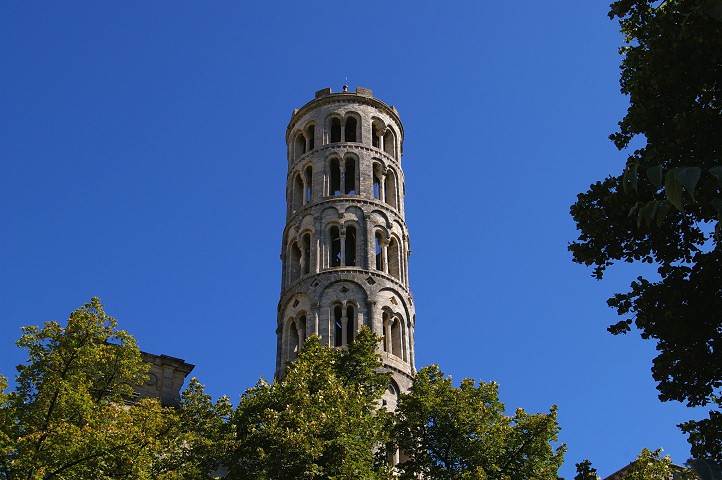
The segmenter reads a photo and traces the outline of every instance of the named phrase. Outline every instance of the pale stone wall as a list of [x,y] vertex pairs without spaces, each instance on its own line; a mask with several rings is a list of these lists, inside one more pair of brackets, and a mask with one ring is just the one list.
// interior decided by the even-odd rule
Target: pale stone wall
[[156,355],[141,351],[143,362],[149,364],[149,378],[143,385],[135,387],[136,401],[145,398],[155,398],[159,400],[162,406],[178,407],[180,404],[180,391],[187,375],[193,370],[194,365],[187,363],[181,359],[165,355]]

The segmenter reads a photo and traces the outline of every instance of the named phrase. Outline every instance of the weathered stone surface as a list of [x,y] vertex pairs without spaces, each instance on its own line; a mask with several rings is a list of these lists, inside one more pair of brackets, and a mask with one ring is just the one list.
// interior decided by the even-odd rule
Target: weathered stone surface
[[384,399],[392,409],[399,391],[406,391],[410,386],[410,376],[415,372],[414,351],[415,312],[408,279],[409,236],[404,216],[404,176],[401,167],[403,128],[396,109],[373,97],[371,90],[358,87],[353,94],[344,87],[344,92],[332,93],[330,88],[317,91],[314,99],[293,113],[286,135],[288,151],[287,200],[287,218],[282,240],[281,258],[283,262],[281,296],[278,306],[276,375],[282,375],[285,362],[294,359],[305,338],[315,334],[327,345],[341,347],[350,341],[356,331],[365,326],[384,338],[381,347],[384,363],[395,379]]
[[177,407],[180,406],[180,390],[186,377],[193,369],[195,365],[190,364],[181,359],[165,355],[156,355],[141,351],[143,362],[149,364],[149,379],[143,385],[135,387],[136,401],[145,398],[157,398],[163,406]]

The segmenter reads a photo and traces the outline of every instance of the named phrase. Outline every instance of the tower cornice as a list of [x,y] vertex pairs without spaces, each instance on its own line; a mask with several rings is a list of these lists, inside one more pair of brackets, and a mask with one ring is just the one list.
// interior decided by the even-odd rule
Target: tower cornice
[[299,109],[294,110],[286,132],[286,141],[289,142],[291,133],[296,126],[297,122],[308,112],[321,106],[336,103],[359,103],[369,105],[382,111],[391,117],[394,121],[399,130],[401,139],[404,139],[404,130],[398,112],[394,106],[390,106],[378,99],[372,96],[371,90],[357,87],[357,92],[339,92],[333,93],[329,88],[316,92],[316,98],[308,102]]

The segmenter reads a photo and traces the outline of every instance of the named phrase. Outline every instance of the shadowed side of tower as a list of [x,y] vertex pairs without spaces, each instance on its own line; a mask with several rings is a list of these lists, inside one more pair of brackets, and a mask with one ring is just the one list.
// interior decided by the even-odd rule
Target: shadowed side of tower
[[281,375],[286,361],[294,359],[306,338],[311,335],[319,335],[326,346],[341,347],[352,341],[360,328],[366,326],[383,338],[380,347],[385,367],[392,373],[393,381],[384,399],[390,408],[394,408],[398,394],[409,389],[414,368],[414,335],[415,313],[408,280],[409,237],[404,215],[405,186],[401,162],[403,139],[403,128],[395,108],[374,98],[371,91],[360,87],[351,93],[344,87],[344,92],[334,93],[329,88],[316,92],[315,99],[293,112],[286,134],[288,157],[286,226],[283,233],[281,257],[283,265],[281,296],[278,307],[276,376]]

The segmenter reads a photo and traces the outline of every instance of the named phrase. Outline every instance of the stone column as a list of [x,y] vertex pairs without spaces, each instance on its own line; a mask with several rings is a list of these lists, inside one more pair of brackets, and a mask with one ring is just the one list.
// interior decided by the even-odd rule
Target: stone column
[[340,180],[340,187],[339,189],[341,194],[345,194],[347,193],[345,189],[345,161],[342,159],[339,160]]
[[389,243],[388,240],[384,239],[383,240],[380,244],[382,258],[382,262],[383,272],[385,273],[389,273],[388,254],[388,247]]
[[374,334],[381,335],[382,333],[382,327],[380,324],[380,318],[377,311],[377,302],[373,300],[369,300],[367,303],[368,307],[369,317],[368,321],[369,327]]
[[301,243],[301,254],[300,269],[300,273],[299,278],[303,277],[306,274],[304,273],[306,270],[306,266],[309,260],[308,261],[308,256],[306,252],[305,245],[303,245],[303,240]]
[[[298,329],[298,325],[296,322],[296,332],[298,344],[298,351],[300,352],[301,349],[305,340],[304,335],[306,334],[299,327]],[[297,351],[296,354],[298,353]]]
[[342,345],[346,345],[347,333],[348,329],[347,325],[347,321],[346,308],[342,306],[342,314],[341,319],[342,331],[341,335],[342,335],[341,341],[336,343]]
[[314,244],[313,248],[315,249],[314,273],[318,273],[322,266],[321,244],[323,233],[322,227],[321,218],[316,218],[316,232]]
[[386,173],[385,169],[379,173],[379,200],[386,203],[385,185]]
[[370,215],[364,213],[364,231],[365,233],[364,238],[366,239],[365,244],[365,264],[360,266],[366,269],[371,269],[375,268],[375,241],[374,232],[370,220]]
[[346,235],[345,228],[341,228],[339,232],[340,244],[340,266],[345,266],[346,255],[345,254],[345,241]]
[[407,340],[408,346],[408,356],[406,361],[410,366],[413,372],[414,370],[414,350],[413,345],[414,339],[413,341],[414,336],[413,331],[413,323],[411,319],[407,320],[408,330],[408,336]]
[[312,335],[319,335],[319,317],[320,303],[312,303],[311,307],[312,311],[311,314],[310,325],[306,327],[309,328]]
[[353,323],[354,333],[354,339],[358,332],[362,327],[364,324],[364,316],[359,307],[357,310],[356,308],[356,316]]
[[403,257],[404,279],[404,284],[408,287],[409,283],[408,266],[409,262],[410,248],[409,237],[405,233],[404,238],[404,252]]
[[403,327],[403,337],[402,341],[403,347],[403,360],[408,363],[409,359],[410,351],[410,346],[409,342],[410,334],[409,323],[411,323],[407,320],[402,323]]
[[321,337],[321,344],[324,345],[331,346],[330,340],[332,336],[331,327],[329,324],[330,311],[328,306],[325,306],[322,311],[319,307],[318,335]]

